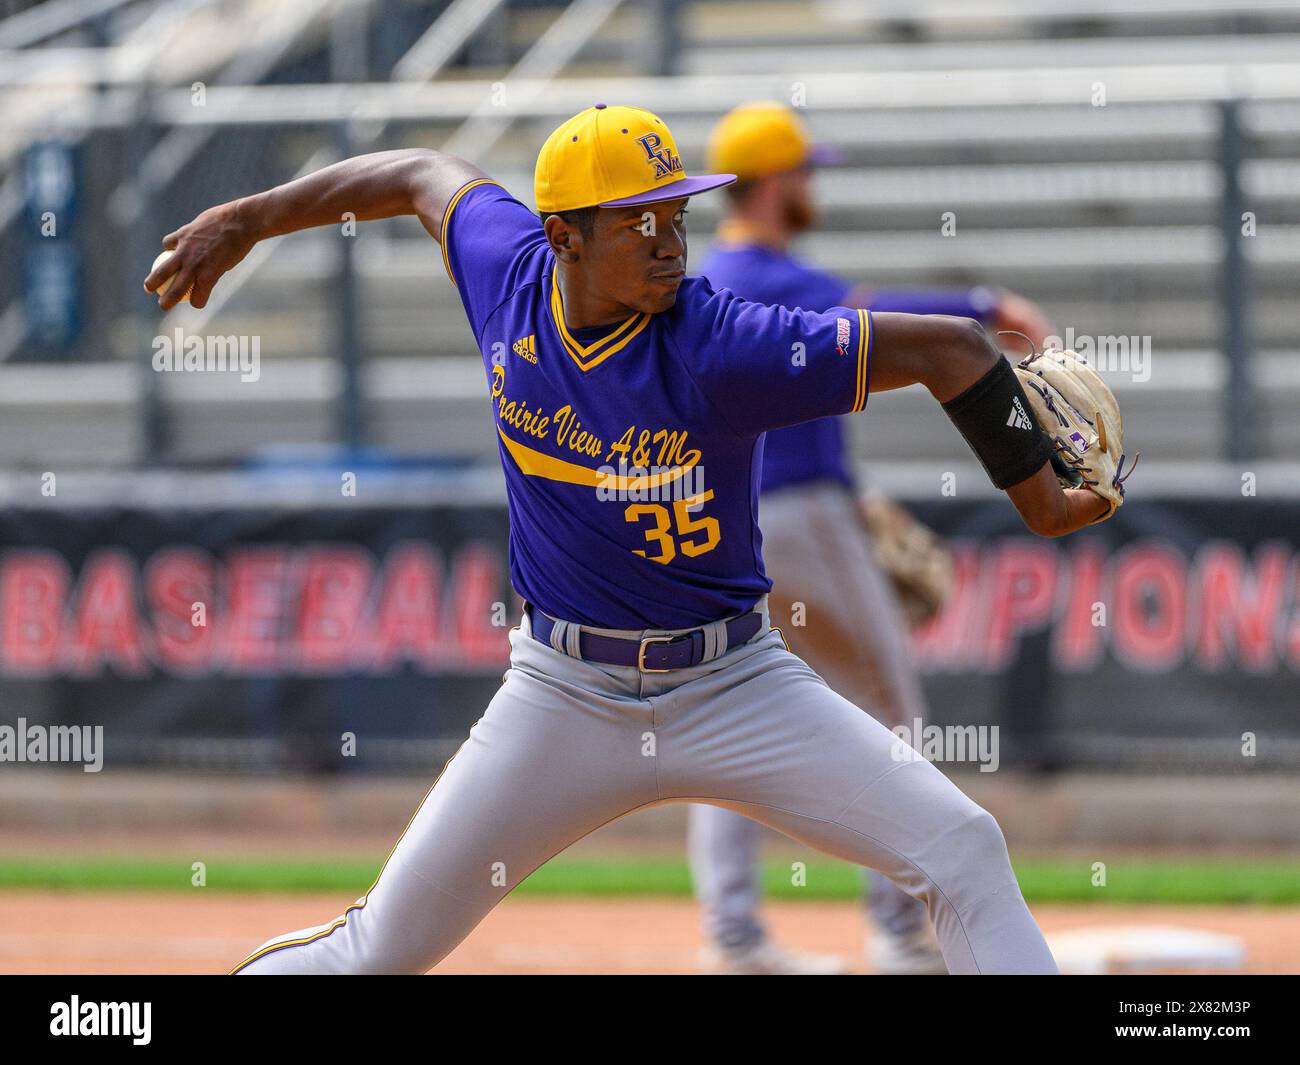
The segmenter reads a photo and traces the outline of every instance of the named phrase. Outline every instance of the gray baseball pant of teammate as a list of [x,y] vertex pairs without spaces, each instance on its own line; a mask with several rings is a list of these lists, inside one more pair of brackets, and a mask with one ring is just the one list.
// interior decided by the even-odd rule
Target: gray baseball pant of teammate
[[[785,488],[762,496],[760,510],[765,570],[774,583],[771,610],[791,649],[836,691],[889,727],[926,717],[925,698],[912,660],[907,625],[888,579],[877,562],[853,496],[839,484],[823,481]],[[758,915],[760,827],[756,822],[722,807],[698,805],[689,814],[688,849],[692,875],[706,936],[724,948],[746,947],[767,935]],[[867,870],[869,909],[876,925],[898,935],[912,934],[927,922],[926,908],[876,870]],[[789,624],[794,603],[802,604],[802,625]]]
[[710,625],[706,651],[720,656],[694,667],[659,674],[575,659],[530,637],[527,617],[511,635],[511,665],[497,694],[421,804],[369,892],[332,923],[272,939],[235,970],[247,973],[420,973],[442,960],[525,876],[580,838],[628,812],[670,801],[719,802],[837,857],[881,869],[929,906],[946,962],[954,973],[1055,973],[1050,953],[1019,892],[1000,830],[993,819],[926,761],[894,759],[892,733],[833,691],[785,646],[779,633],[764,626],[750,643],[724,650],[722,624]]

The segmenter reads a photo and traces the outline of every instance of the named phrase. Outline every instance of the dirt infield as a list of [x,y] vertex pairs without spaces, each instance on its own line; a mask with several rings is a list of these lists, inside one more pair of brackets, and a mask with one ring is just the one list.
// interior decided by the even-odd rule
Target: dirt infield
[[[227,969],[269,936],[322,922],[338,914],[347,901],[339,897],[205,894],[198,888],[194,894],[0,892],[0,973],[218,973]],[[700,940],[695,906],[686,900],[622,899],[563,900],[516,898],[505,901],[436,971],[489,974],[694,973]],[[1034,912],[1047,932],[1071,928],[1141,923],[1169,925],[1235,934],[1244,940],[1249,973],[1300,973],[1300,910],[1274,907],[1040,906]],[[847,903],[769,903],[765,911],[780,941],[811,950],[839,953],[857,960],[859,972],[866,931],[858,908]]]

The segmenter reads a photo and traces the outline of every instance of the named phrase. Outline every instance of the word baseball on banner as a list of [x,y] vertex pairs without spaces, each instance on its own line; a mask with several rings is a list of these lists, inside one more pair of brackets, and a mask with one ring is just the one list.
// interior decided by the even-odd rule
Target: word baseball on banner
[[[458,744],[500,684],[520,606],[508,580],[507,513],[501,504],[431,506],[231,508],[71,507],[0,511],[0,724],[38,728],[105,726],[111,757],[136,763],[277,761],[289,745],[304,764],[334,765],[341,733],[362,728],[368,765],[396,766]],[[945,611],[914,638],[936,727],[987,727],[1001,737],[1000,760],[1009,765],[1030,749],[1102,766],[1139,758],[1186,758],[1191,743],[1207,764],[1296,764],[1300,753],[1300,501],[1206,499],[1146,501],[1065,542],[1029,536],[1004,500],[935,500],[912,508],[954,546],[957,581]]]

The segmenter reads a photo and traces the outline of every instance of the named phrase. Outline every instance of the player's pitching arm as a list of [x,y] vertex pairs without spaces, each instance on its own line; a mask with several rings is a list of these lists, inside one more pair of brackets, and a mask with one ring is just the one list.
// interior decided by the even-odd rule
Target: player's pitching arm
[[873,312],[869,370],[871,392],[884,391],[920,382],[939,401],[987,470],[994,484],[1006,491],[1028,528],[1036,534],[1051,537],[1068,534],[1096,521],[1111,508],[1105,500],[1087,488],[1063,488],[1051,465],[1052,445],[1031,414],[1025,394],[1012,368],[977,321],[965,318]]
[[164,238],[164,247],[176,253],[150,272],[143,285],[152,294],[171,277],[176,279],[158,299],[162,310],[170,310],[189,292],[191,305],[202,309],[220,277],[239,263],[259,240],[308,228],[341,223],[349,215],[360,221],[416,214],[436,241],[448,201],[466,182],[489,176],[462,159],[429,149],[408,149],[376,153],[348,159],[270,190],[212,207]]

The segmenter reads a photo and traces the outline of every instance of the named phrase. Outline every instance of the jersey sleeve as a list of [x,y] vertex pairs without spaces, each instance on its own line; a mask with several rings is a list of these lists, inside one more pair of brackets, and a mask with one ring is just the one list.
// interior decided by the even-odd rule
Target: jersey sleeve
[[476,339],[482,344],[482,329],[488,318],[527,278],[524,270],[527,253],[546,241],[539,219],[500,185],[489,179],[479,179],[462,186],[450,200],[441,223],[440,242],[446,270],[460,297]]
[[678,347],[692,377],[726,422],[738,433],[751,435],[824,417],[859,411],[865,407],[869,391],[871,328],[870,311],[839,306],[816,312],[746,301],[729,290],[718,292],[700,278],[693,287],[679,316]]

